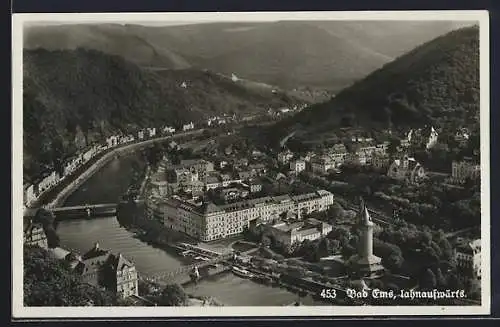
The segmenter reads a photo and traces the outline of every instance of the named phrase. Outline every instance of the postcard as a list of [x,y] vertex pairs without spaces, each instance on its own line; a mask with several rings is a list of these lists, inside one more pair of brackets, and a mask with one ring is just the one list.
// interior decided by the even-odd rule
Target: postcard
[[479,315],[490,314],[489,63],[489,17],[487,11],[280,12],[13,14],[13,33],[12,290],[12,313],[14,318],[209,317]]

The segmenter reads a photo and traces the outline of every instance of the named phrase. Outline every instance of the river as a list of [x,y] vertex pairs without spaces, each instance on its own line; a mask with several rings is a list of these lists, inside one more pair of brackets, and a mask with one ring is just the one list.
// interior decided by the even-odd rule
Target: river
[[[121,253],[127,258],[134,262],[139,272],[148,275],[174,270],[183,264],[179,258],[162,250],[149,245],[135,238],[134,234],[121,227],[115,217],[91,219],[61,221],[58,225],[57,230],[63,247],[83,253],[90,249],[97,241],[101,248],[109,249],[116,253]],[[211,296],[216,298],[225,305],[248,306],[266,306],[290,304],[298,299],[297,295],[286,290],[275,287],[264,286],[236,276],[230,272],[201,281],[198,285],[186,287],[189,293],[201,296]],[[115,158],[89,179],[66,200],[65,206],[73,205],[107,203],[118,202],[121,195],[127,190],[132,177],[135,163],[137,158],[133,156]],[[300,299],[304,304],[315,305],[320,305],[310,297]]]

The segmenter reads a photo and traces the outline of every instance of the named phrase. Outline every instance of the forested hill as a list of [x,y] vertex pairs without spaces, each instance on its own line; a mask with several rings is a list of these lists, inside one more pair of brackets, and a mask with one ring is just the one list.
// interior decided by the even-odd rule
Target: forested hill
[[115,131],[138,127],[171,125],[176,126],[192,120],[196,121],[215,114],[241,114],[263,112],[269,107],[279,107],[297,103],[294,99],[282,94],[273,94],[272,90],[247,88],[224,77],[207,71],[183,70],[157,72],[143,69],[119,57],[92,50],[77,49],[73,50],[52,51],[38,49],[24,51],[24,72],[23,115],[25,172],[35,176],[42,164],[50,164],[55,158],[74,153],[76,149]]
[[334,99],[324,103],[313,105],[287,120],[280,123],[272,129],[277,133],[284,136],[292,130],[298,130],[307,134],[307,138],[318,138],[339,127],[365,127],[396,128],[431,123],[437,126],[471,126],[478,127],[479,117],[479,27],[473,26],[454,31],[424,44],[386,65],[337,95]]

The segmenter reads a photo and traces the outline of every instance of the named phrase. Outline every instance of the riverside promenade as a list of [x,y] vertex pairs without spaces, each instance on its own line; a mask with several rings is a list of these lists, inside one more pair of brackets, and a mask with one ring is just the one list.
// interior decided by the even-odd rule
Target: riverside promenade
[[46,205],[49,208],[55,208],[61,206],[71,194],[98,171],[115,157],[121,155],[128,154],[141,149],[155,144],[156,143],[163,142],[171,139],[175,139],[186,136],[201,134],[204,129],[192,131],[173,135],[165,136],[129,144],[120,145],[106,152],[84,171],[67,185],[55,196],[53,200]]

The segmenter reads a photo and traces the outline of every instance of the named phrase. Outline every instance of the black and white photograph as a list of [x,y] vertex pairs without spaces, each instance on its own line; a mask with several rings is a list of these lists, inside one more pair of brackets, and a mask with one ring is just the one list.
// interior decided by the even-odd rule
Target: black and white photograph
[[13,53],[12,290],[13,316],[19,318],[82,317],[276,316],[447,315],[473,315],[490,313],[489,66],[489,30],[487,11],[319,12],[13,14]]

